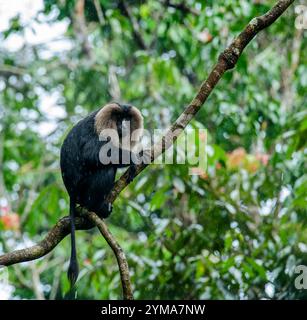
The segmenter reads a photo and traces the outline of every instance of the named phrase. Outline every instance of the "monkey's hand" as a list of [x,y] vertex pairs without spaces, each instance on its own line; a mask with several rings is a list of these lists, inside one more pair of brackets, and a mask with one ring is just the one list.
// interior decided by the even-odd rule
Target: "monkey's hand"
[[137,165],[133,164],[129,167],[128,176],[127,182],[129,183],[132,182],[136,174],[136,166]]

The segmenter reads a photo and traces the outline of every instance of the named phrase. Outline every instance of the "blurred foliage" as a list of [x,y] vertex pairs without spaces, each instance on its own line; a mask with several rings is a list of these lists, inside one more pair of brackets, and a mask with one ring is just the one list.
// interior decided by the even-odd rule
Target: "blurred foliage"
[[[307,298],[307,291],[294,289],[294,267],[301,264],[307,265],[306,177],[307,81],[306,33],[294,27],[295,14],[293,6],[275,23],[256,37],[242,55],[236,68],[225,75],[190,126],[208,129],[208,171],[198,176],[188,174],[188,165],[150,165],[117,199],[108,224],[127,255],[136,299],[241,299],[272,298],[276,299]],[[31,245],[40,240],[57,220],[68,213],[68,198],[59,173],[59,148],[68,130],[82,117],[113,99],[130,102],[140,108],[145,118],[145,125],[152,133],[155,128],[167,128],[183,110],[211,69],[219,54],[253,17],[262,14],[273,5],[275,1],[196,1],[132,1],[86,0],[84,9],[81,1],[45,0],[43,9],[35,15],[30,23],[24,23],[18,15],[12,18],[9,26],[0,36],[0,253]],[[78,287],[78,299],[117,299],[121,297],[120,275],[113,253],[96,230],[77,232],[78,253],[81,271]],[[62,298],[69,288],[66,273],[69,256],[69,240],[65,239],[46,257],[37,261],[9,267],[9,289],[13,298]],[[62,44],[58,50],[52,41],[36,43],[25,42],[18,50],[9,49],[5,42],[14,36],[25,40],[32,27],[48,24],[51,29],[64,22],[68,29],[53,42]]]

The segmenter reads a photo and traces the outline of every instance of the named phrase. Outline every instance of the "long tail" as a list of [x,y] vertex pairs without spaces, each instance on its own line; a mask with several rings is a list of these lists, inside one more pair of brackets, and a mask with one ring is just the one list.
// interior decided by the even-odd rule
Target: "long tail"
[[78,277],[79,270],[76,251],[75,232],[75,215],[76,207],[75,200],[74,202],[72,198],[70,201],[70,209],[71,239],[71,253],[70,262],[67,274],[69,280],[72,289]]

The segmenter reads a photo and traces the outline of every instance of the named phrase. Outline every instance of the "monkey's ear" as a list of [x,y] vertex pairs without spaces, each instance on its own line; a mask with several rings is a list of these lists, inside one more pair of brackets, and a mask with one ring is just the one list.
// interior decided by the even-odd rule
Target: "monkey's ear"
[[132,106],[131,109],[130,113],[131,115],[131,128],[132,132],[137,129],[143,129],[143,117],[141,113],[136,107]]
[[97,113],[95,117],[95,129],[97,134],[99,135],[103,130],[108,129],[112,129],[116,130],[116,122],[113,118],[113,113],[116,112],[120,112],[121,108],[118,104],[114,103],[110,103],[101,108]]

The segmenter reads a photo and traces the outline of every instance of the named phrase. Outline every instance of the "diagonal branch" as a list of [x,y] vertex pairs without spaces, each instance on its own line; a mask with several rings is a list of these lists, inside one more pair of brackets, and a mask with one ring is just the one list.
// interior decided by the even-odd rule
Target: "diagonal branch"
[[101,219],[93,212],[86,212],[86,216],[91,222],[97,226],[102,235],[105,239],[113,251],[116,257],[118,263],[121,279],[123,291],[123,296],[125,300],[133,300],[133,293],[129,273],[129,269],[127,261],[124,253],[122,249],[108,229],[106,223]]
[[[208,97],[220,79],[226,71],[233,68],[244,49],[248,44],[260,31],[269,26],[295,1],[293,0],[281,0],[265,14],[252,20],[238,36],[220,55],[216,64],[206,80],[202,84],[196,96],[170,128],[162,139],[163,143],[159,143],[154,146],[151,153],[151,162],[155,159],[174,143],[174,142],[191,120],[197,113]],[[45,255],[51,251],[65,236],[69,234],[69,217],[64,217],[58,221],[56,225],[52,228],[44,239],[38,244],[28,248],[11,252],[0,256],[0,265],[8,266],[17,263],[36,259]],[[95,223],[116,254],[120,267],[123,268],[123,262],[126,258],[120,259],[118,253],[122,252],[117,247],[118,245],[112,236],[105,227],[104,222],[92,213],[85,213],[93,223],[89,223],[88,219],[82,217],[76,219],[76,229],[81,230],[92,228]],[[116,183],[107,200],[113,203],[121,191],[129,184],[128,179],[128,169]],[[142,164],[136,167],[136,176],[146,168],[149,164]],[[126,275],[121,268],[122,279]]]
[[[206,80],[202,83],[198,92],[192,101],[171,127],[168,130],[162,139],[162,143],[157,143],[153,148],[151,154],[151,161],[152,161],[159,156],[172,145],[181,133],[197,113],[208,97],[220,79],[226,71],[234,68],[238,60],[244,49],[253,38],[262,30],[270,25],[278,19],[281,15],[295,0],[281,0],[264,15],[253,18],[246,27],[220,55],[216,64]],[[127,170],[116,183],[107,200],[110,202],[114,202],[120,192],[129,184],[128,181],[129,174]],[[136,175],[143,171],[149,164],[144,163],[137,166]]]

